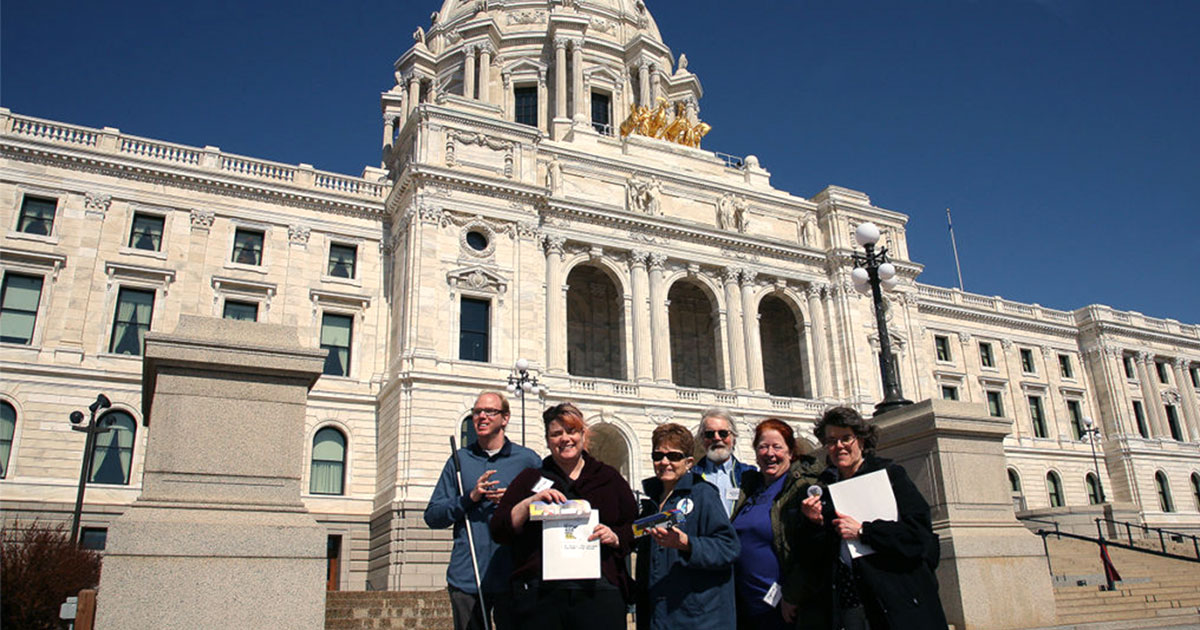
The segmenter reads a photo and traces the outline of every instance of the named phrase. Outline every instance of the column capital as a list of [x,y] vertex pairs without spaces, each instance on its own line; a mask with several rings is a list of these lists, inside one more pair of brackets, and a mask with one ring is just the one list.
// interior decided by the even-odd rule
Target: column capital
[[565,49],[568,45],[570,39],[564,36],[554,36],[554,45],[555,49]]
[[561,256],[564,251],[564,246],[566,241],[566,237],[560,236],[546,235],[543,242],[545,251],[547,255],[556,255]]
[[719,274],[724,284],[729,284],[738,285],[741,274],[741,270],[733,267],[725,267],[720,270]]
[[757,277],[758,271],[746,268],[739,269],[739,271],[743,285],[752,285]]
[[668,258],[667,255],[659,252],[651,252],[648,259],[649,263],[649,269],[662,271]]
[[472,56],[479,51],[479,45],[475,43],[466,43],[461,46],[462,53],[467,57]]
[[1011,350],[1014,344],[1013,340],[1008,338],[1003,338],[1000,340],[1003,350]]
[[643,250],[631,250],[628,255],[628,260],[631,267],[639,267],[646,268],[650,253]]
[[1140,363],[1148,364],[1153,361],[1154,355],[1146,351],[1137,351],[1135,355],[1135,360]]
[[1172,364],[1176,369],[1181,370],[1185,370],[1189,363],[1187,359],[1181,356],[1178,356],[1172,359]]
[[959,332],[958,337],[961,343],[966,344],[971,340],[971,335],[966,332]]
[[481,54],[486,54],[492,56],[496,54],[496,49],[492,43],[488,42],[483,43],[474,45]]

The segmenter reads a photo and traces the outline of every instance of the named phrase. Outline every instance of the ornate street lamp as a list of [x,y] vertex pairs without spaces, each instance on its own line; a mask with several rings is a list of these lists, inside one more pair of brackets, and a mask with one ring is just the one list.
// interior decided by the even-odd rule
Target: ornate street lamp
[[537,378],[528,374],[529,363],[525,358],[519,358],[514,365],[514,373],[508,376],[508,382],[506,389],[510,394],[519,397],[521,401],[521,444],[525,445],[526,441],[525,402],[526,395],[540,396],[548,393],[549,388],[543,385],[539,385]]
[[1100,474],[1096,449],[1096,442],[1100,436],[1100,432],[1093,419],[1089,417],[1085,417],[1081,420],[1084,426],[1081,437],[1086,437],[1091,447],[1094,469],[1096,476],[1097,492],[1099,503],[1103,504],[1105,501],[1105,496]]
[[881,291],[893,289],[897,283],[895,266],[888,261],[886,247],[881,247],[876,252],[875,245],[880,237],[880,230],[873,223],[865,222],[858,226],[855,233],[856,242],[865,249],[865,254],[853,254],[852,258],[856,265],[851,274],[856,290],[872,297],[881,350],[880,361],[885,395],[884,400],[875,406],[876,415],[913,403],[904,398],[890,345],[885,316],[885,308]]
[[84,414],[77,410],[72,412],[69,417],[72,424],[71,429],[86,433],[85,446],[73,516],[70,540],[73,546],[77,544],[83,503],[87,479],[92,466],[96,436],[109,431],[111,427],[98,425],[96,421],[97,411],[111,407],[111,401],[103,394],[99,394],[95,402],[89,405],[90,418],[85,426]]

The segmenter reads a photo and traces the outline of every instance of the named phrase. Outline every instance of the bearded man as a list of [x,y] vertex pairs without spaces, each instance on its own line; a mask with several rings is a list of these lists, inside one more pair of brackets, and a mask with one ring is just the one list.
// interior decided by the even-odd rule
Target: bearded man
[[692,470],[702,475],[704,479],[717,487],[726,510],[727,516],[731,514],[739,495],[742,475],[747,471],[756,470],[755,466],[738,461],[734,453],[737,435],[736,427],[727,411],[720,408],[712,408],[703,413],[697,437],[706,451]]

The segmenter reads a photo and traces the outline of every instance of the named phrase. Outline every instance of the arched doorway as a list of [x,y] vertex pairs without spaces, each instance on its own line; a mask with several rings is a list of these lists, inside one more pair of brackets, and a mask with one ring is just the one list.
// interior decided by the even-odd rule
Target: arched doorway
[[629,480],[631,472],[628,446],[624,437],[618,428],[612,425],[597,422],[589,426],[588,451],[592,456],[618,470],[625,479]]
[[571,375],[616,379],[625,379],[622,342],[623,320],[623,306],[620,293],[611,278],[596,266],[586,264],[575,267],[568,276],[567,307],[567,369]]
[[669,308],[669,323],[672,381],[679,386],[715,389],[721,388],[720,368],[713,303],[703,290],[692,282],[682,281],[673,284],[668,294]]
[[808,371],[804,363],[806,354],[800,320],[784,300],[774,295],[767,295],[760,303],[758,311],[760,326],[764,383],[766,391],[771,395],[791,397],[811,397],[808,379]]

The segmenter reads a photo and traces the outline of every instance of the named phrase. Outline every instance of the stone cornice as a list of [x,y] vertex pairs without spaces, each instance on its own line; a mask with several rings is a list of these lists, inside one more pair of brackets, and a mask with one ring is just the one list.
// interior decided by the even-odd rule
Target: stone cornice
[[986,312],[959,306],[932,301],[924,298],[918,298],[918,308],[919,312],[959,318],[990,325],[997,325],[1012,329],[1020,329],[1040,333],[1074,338],[1079,335],[1079,330],[1072,326],[1058,325],[990,312]]
[[1111,335],[1134,339],[1145,342],[1162,344],[1182,348],[1187,348],[1200,353],[1200,341],[1163,332],[1157,332],[1119,323],[1100,321],[1091,321],[1079,326],[1080,333],[1090,333],[1099,336]]

